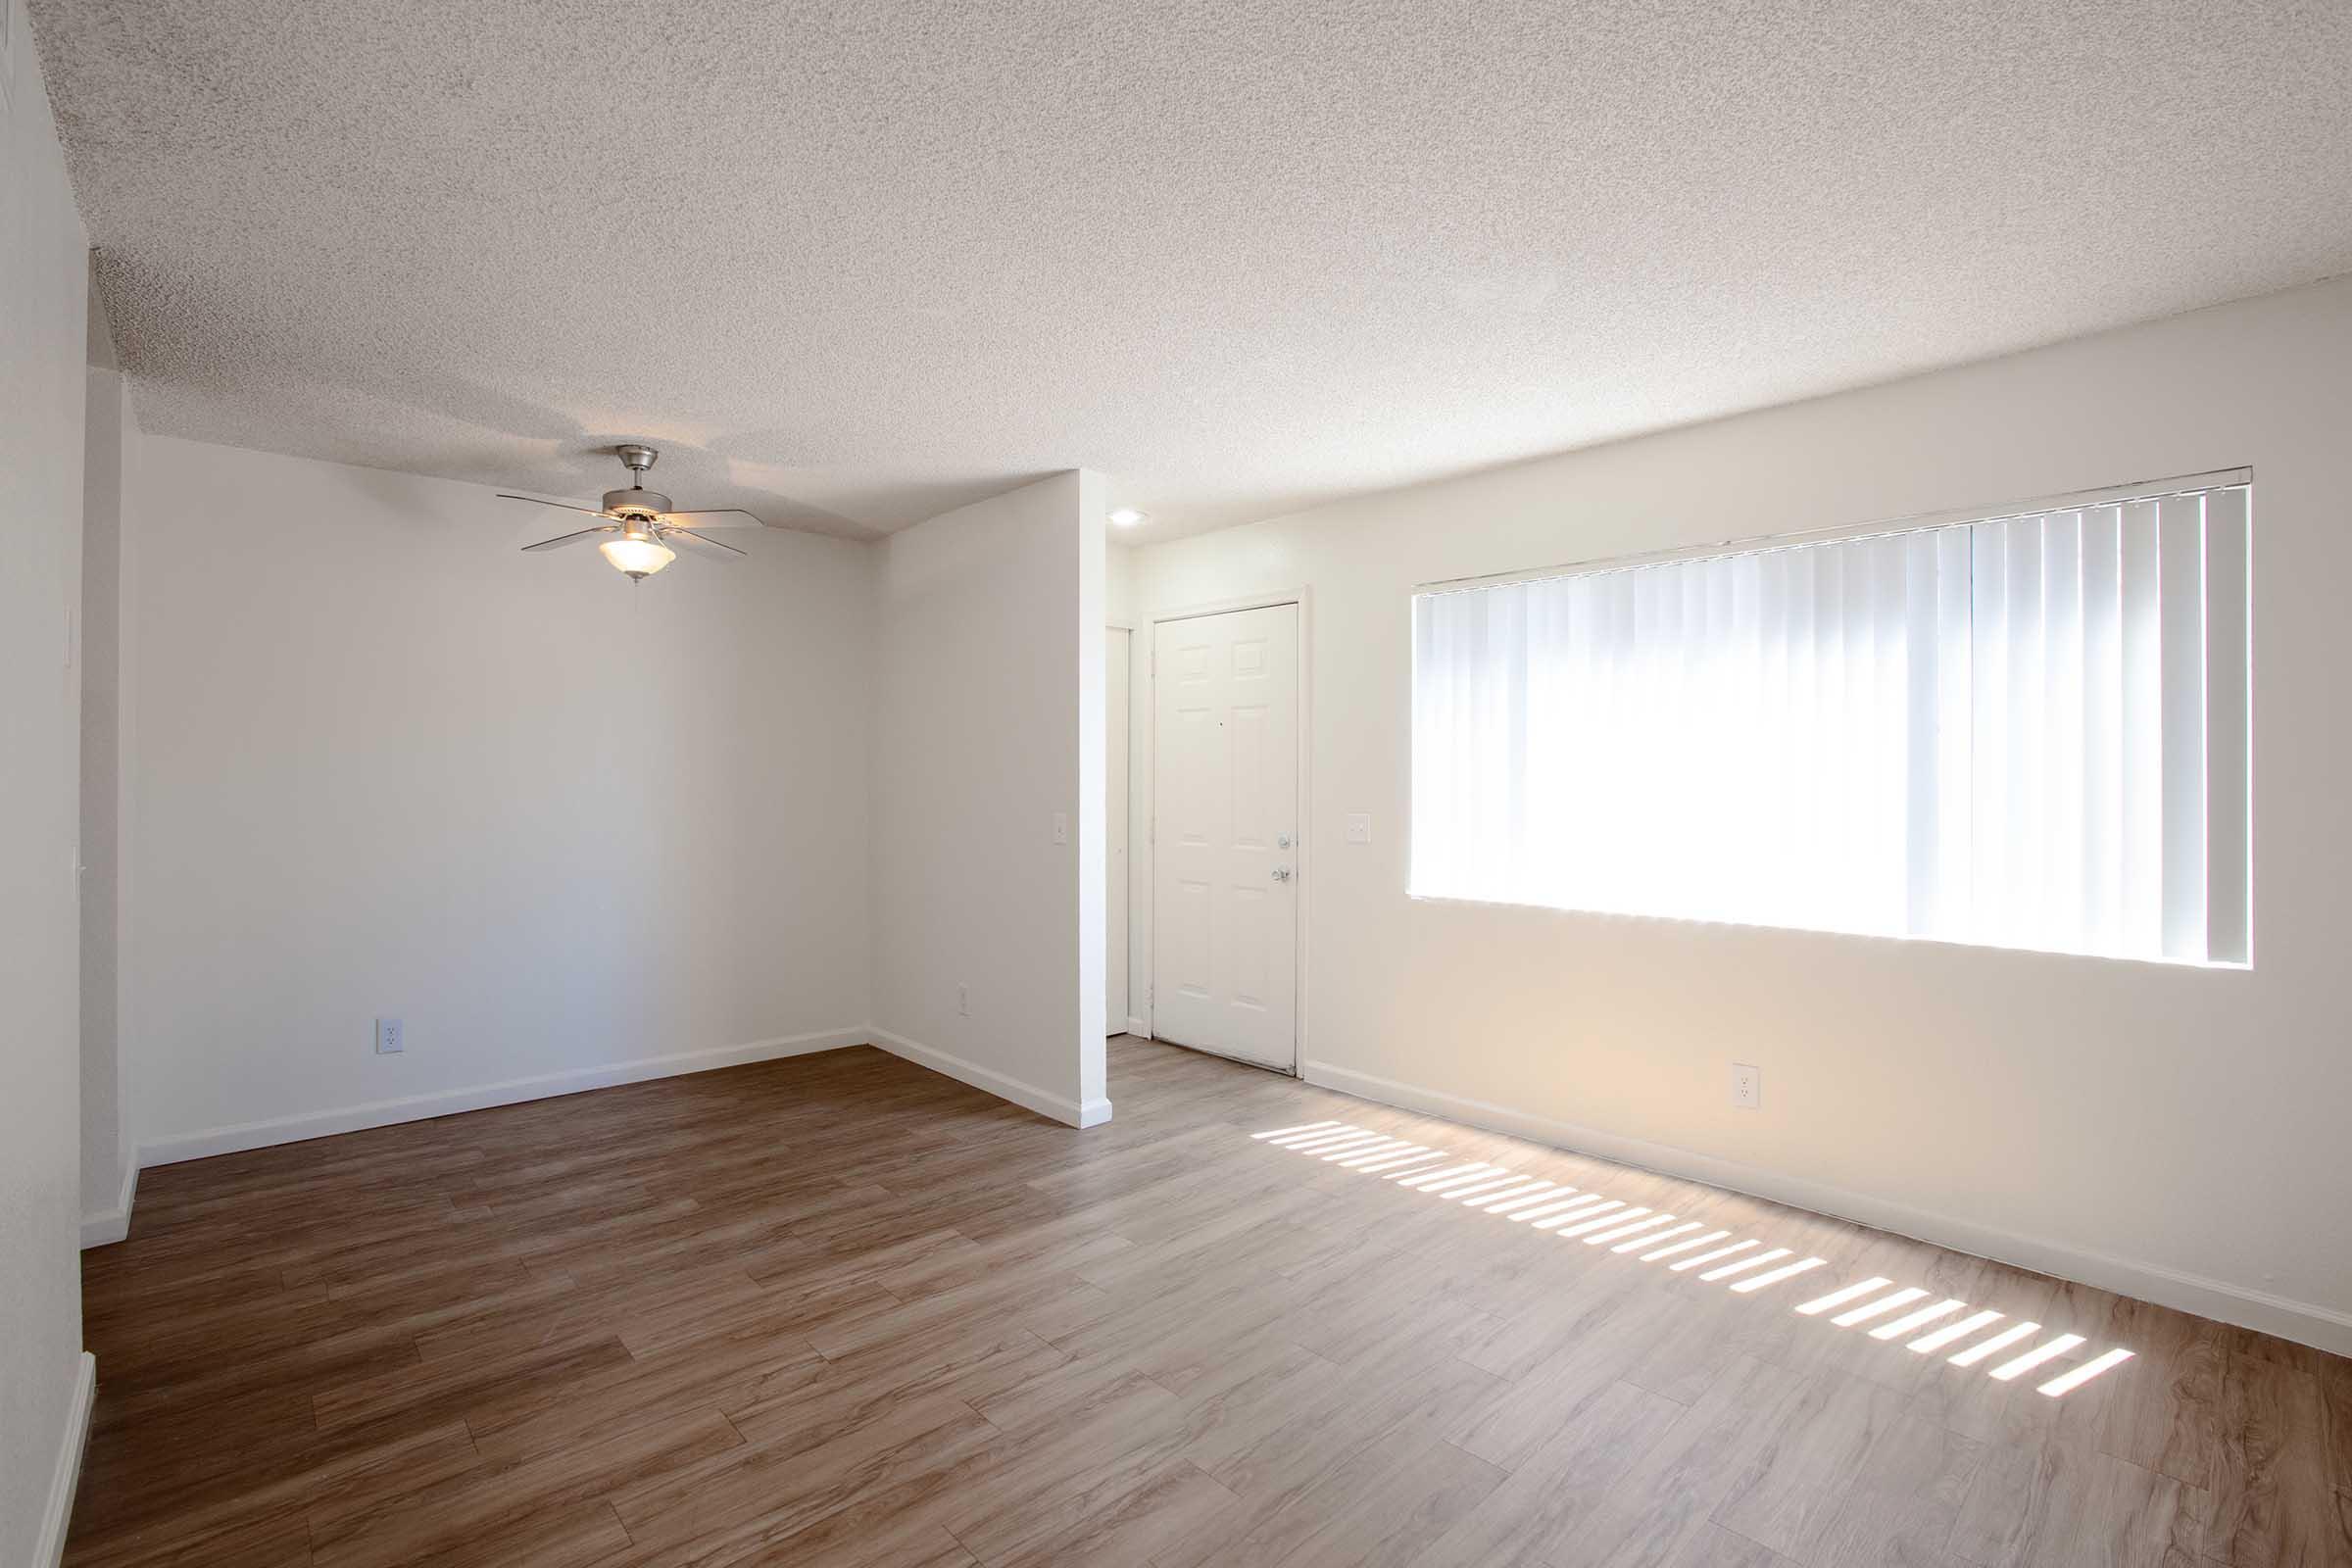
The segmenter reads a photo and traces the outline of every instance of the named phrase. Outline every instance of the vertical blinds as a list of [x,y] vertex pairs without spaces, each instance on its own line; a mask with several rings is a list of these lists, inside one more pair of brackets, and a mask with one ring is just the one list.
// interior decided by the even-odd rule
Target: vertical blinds
[[1416,895],[2191,961],[2248,961],[2248,488],[2237,484],[1981,521],[1423,593],[1415,598],[1411,891]]

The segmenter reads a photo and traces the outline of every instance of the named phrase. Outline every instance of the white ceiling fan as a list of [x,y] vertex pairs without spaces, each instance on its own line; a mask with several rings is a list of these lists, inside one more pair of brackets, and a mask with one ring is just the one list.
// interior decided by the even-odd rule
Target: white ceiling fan
[[[632,474],[631,487],[605,492],[601,509],[502,492],[501,499],[516,499],[586,514],[605,519],[598,525],[521,547],[527,552],[547,551],[603,536],[599,549],[609,563],[637,582],[662,569],[676,558],[669,542],[677,541],[725,561],[743,557],[747,553],[695,530],[765,526],[757,515],[739,509],[672,511],[669,496],[642,487],[642,474],[658,461],[658,449],[643,444],[623,444],[612,450]],[[713,519],[698,521],[690,528],[682,519]]]

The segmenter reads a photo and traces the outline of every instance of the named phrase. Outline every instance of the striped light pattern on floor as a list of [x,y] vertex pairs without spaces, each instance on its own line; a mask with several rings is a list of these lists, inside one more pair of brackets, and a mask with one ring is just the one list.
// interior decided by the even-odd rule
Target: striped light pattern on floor
[[[1755,1297],[1823,1266],[1828,1260],[1778,1248],[1720,1229],[1693,1236],[1703,1222],[1688,1220],[1487,1162],[1455,1159],[1439,1150],[1339,1121],[1319,1121],[1253,1134],[1252,1140],[1384,1180],[1561,1238],[1574,1238],[1644,1263],[1666,1261],[1671,1273],[1697,1272],[1699,1283],[1731,1281],[1728,1290]],[[2016,1346],[2021,1350],[1986,1370],[1986,1376],[2005,1383],[2073,1353],[2086,1343],[2082,1336],[2063,1332],[2033,1344],[2042,1325],[2029,1321],[2006,1324],[2000,1311],[1977,1310],[1946,1323],[1969,1304],[1949,1297],[1922,1306],[1932,1292],[1872,1275],[1797,1304],[1792,1310],[1846,1330],[1897,1312],[1901,1314],[1867,1330],[1871,1340],[1903,1344],[1914,1354],[1927,1355],[1957,1346],[1946,1364],[1971,1369]],[[2061,1397],[2131,1359],[2133,1352],[2118,1347],[2065,1368],[2036,1388],[2044,1396]]]

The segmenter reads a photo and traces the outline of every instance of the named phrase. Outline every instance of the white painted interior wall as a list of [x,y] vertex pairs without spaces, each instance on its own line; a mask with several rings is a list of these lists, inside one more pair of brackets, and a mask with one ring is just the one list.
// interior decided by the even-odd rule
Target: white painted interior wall
[[1129,1028],[1128,890],[1132,806],[1130,795],[1130,695],[1133,632],[1114,623],[1105,630],[1105,666],[1106,857],[1107,860],[1105,925],[1106,1033],[1123,1034]]
[[1137,549],[1106,536],[1104,556],[1104,617],[1107,624],[1133,627],[1136,606]]
[[[523,556],[519,545],[564,529],[564,515],[475,486],[158,437],[145,442],[126,527],[124,985],[122,1027],[134,1129],[146,1163],[865,1038],[868,727],[874,707],[871,546],[782,530],[743,537],[752,559],[730,564],[691,558],[633,587],[589,548]],[[373,1053],[376,1016],[405,1020],[405,1054]]]
[[[1105,536],[1105,624],[1129,629],[1126,757],[1129,804],[1127,918],[1121,924],[1127,952],[1128,1031],[1148,1036],[1148,988],[1152,972],[1149,923],[1138,926],[1134,913],[1139,897],[1149,896],[1148,868],[1138,872],[1136,860],[1150,858],[1150,815],[1136,805],[1137,780],[1149,778],[1149,724],[1138,718],[1151,714],[1151,632],[1141,613],[1139,548],[1114,530]],[[1140,874],[1146,877],[1139,895],[1136,877]]]
[[119,1240],[124,1235],[135,1164],[125,1132],[119,1053],[119,854],[121,700],[120,683],[122,524],[126,474],[136,460],[139,431],[114,358],[103,306],[94,290],[89,295],[83,478],[83,521],[79,609],[81,635],[79,807],[81,859],[79,967],[81,1237],[84,1247]]
[[[1102,697],[1106,567],[1101,477],[1076,469],[920,523],[881,542],[872,817],[872,1016],[877,1043],[1073,1125],[1093,1125],[1110,1114],[1103,1082],[1104,707]],[[1067,817],[1067,842],[1054,843],[1054,813]]]
[[0,1032],[0,1564],[35,1563],[57,1538],[60,1477],[78,1456],[74,1434],[87,1392],[81,1348],[77,1248],[80,1206],[76,858],[78,855],[78,616],[84,439],[86,244],[66,176],[24,14],[16,0],[0,25],[14,39],[0,100],[0,461],[8,489],[6,562],[0,565],[0,667],[10,671],[9,699],[0,706],[0,993],[9,999],[8,1024]]
[[[1138,611],[1306,587],[1313,593],[1310,838],[1319,885],[1307,889],[1306,1076],[1324,1083],[1761,1192],[2352,1353],[2352,1256],[2328,1228],[2352,1203],[2340,1123],[2352,1097],[2343,911],[2352,859],[2341,812],[2352,744],[2338,714],[2347,659],[2341,593],[2352,576],[2352,280],[2339,280],[1965,368],[1139,550]],[[1882,519],[2238,466],[2254,468],[2254,967],[2238,972],[1710,924],[1411,901],[1405,896],[1411,589],[1418,583],[1738,537]],[[1728,1081],[1735,1058],[1762,1066],[1762,1109],[1733,1110]],[[1137,858],[1135,925],[1149,954],[1149,858]],[[1372,813],[1370,846],[1344,842],[1346,811]],[[1149,823],[1149,770],[1140,771],[1140,821]]]

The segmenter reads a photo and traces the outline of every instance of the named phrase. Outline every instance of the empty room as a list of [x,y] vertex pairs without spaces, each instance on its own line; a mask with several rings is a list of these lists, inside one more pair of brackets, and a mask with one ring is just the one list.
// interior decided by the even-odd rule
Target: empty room
[[2352,1568],[2352,7],[2329,0],[1437,0],[897,3],[892,0],[0,0],[0,1568]]

